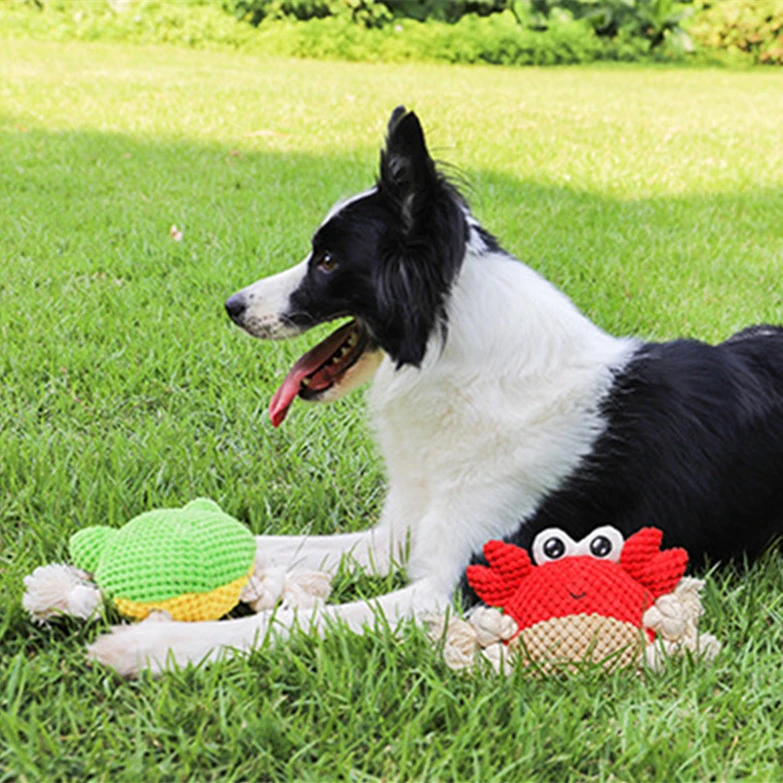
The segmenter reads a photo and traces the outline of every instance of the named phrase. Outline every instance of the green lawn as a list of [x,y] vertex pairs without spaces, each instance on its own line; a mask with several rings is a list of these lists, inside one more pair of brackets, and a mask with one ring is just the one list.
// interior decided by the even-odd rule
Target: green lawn
[[[710,576],[705,624],[727,649],[710,668],[684,660],[645,680],[621,673],[536,682],[516,674],[507,684],[483,672],[468,678],[449,672],[417,628],[360,637],[337,631],[323,640],[304,638],[211,668],[128,682],[84,663],[83,649],[106,625],[34,628],[21,610],[22,578],[37,565],[64,558],[68,535],[87,524],[120,524],[148,508],[210,495],[257,532],[353,530],[375,521],[385,492],[382,465],[364,424],[362,394],[321,409],[298,404],[279,432],[266,421],[267,400],[293,359],[316,339],[312,334],[291,345],[257,343],[229,324],[221,302],[239,287],[302,258],[312,230],[334,200],[371,184],[388,112],[401,101],[421,114],[434,154],[457,165],[472,184],[475,212],[509,249],[561,286],[605,329],[660,339],[682,334],[715,340],[753,321],[783,321],[783,72],[653,68],[518,69],[364,65],[273,60],[175,49],[2,41],[0,60],[0,578],[5,610],[0,616],[0,780],[316,779],[389,780],[691,780],[783,777],[783,573],[775,553],[747,571],[723,571]],[[336,598],[385,591],[386,582],[342,575]],[[169,238],[172,223],[185,231],[182,243]]]

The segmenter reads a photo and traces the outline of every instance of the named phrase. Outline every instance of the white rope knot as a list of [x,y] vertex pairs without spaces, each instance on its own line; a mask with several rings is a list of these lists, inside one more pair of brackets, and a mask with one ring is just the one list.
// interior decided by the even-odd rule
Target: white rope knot
[[280,601],[284,608],[313,608],[325,602],[331,593],[331,577],[328,573],[306,570],[298,570],[290,571],[282,567],[266,567],[260,558],[257,558],[255,570],[240,596],[240,600],[246,603],[256,612],[273,609]]
[[450,617],[447,623],[444,615],[429,618],[428,623],[430,637],[437,641],[444,639],[443,655],[447,665],[453,670],[458,671],[473,668],[480,657],[488,661],[497,674],[510,674],[512,658],[505,642],[512,638],[517,630],[517,625],[511,617],[494,608],[481,606],[475,609],[467,620]]
[[25,592],[22,599],[23,606],[34,621],[40,624],[47,624],[50,619],[60,616],[67,615],[87,620],[96,615],[103,604],[101,593],[92,582],[88,573],[71,565],[63,564],[51,564],[37,567],[32,573],[24,578]]
[[701,601],[700,594],[705,581],[685,576],[672,593],[661,596],[644,614],[643,621],[645,627],[655,631],[657,635],[657,639],[645,648],[645,659],[648,666],[655,670],[660,669],[667,658],[690,652],[705,661],[711,661],[721,649],[721,644],[714,635],[698,632],[698,622],[704,611]]

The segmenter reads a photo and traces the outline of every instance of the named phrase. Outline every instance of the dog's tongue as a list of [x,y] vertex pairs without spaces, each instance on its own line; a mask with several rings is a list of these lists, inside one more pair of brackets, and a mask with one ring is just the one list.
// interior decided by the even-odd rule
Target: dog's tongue
[[289,373],[283,383],[274,395],[270,403],[269,410],[269,417],[273,426],[278,427],[284,420],[293,401],[297,395],[301,387],[301,380],[307,375],[307,371],[299,372],[296,365]]
[[[303,380],[314,373],[332,358],[348,337],[348,333],[356,327],[355,322],[352,321],[338,329],[300,358],[291,369],[270,402],[269,415],[272,425],[277,427],[283,422],[293,401],[301,390]],[[310,386],[315,391],[319,390],[317,383]],[[330,378],[325,387],[331,385]]]

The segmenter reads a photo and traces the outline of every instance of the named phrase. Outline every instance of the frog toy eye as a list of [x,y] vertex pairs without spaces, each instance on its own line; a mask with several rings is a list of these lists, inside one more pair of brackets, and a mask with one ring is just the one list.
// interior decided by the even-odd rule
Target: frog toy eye
[[547,528],[538,534],[533,541],[532,550],[533,559],[538,566],[561,559],[574,554],[576,545],[567,533],[558,528]]
[[602,526],[595,530],[576,544],[576,554],[590,556],[598,559],[619,562],[620,556],[624,543],[624,539],[621,533],[615,528],[611,526]]

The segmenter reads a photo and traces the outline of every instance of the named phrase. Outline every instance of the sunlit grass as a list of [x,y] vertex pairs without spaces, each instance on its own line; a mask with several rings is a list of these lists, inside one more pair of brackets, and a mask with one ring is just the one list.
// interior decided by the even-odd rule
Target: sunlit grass
[[[127,684],[84,662],[83,647],[101,628],[72,625],[43,631],[27,623],[20,606],[23,576],[39,564],[64,558],[68,535],[85,524],[120,524],[143,510],[208,494],[258,532],[352,530],[376,520],[385,489],[382,468],[364,422],[361,393],[326,409],[297,405],[280,431],[266,422],[265,405],[289,365],[314,338],[267,346],[249,339],[226,320],[221,303],[233,290],[303,257],[313,228],[333,201],[371,184],[387,114],[403,101],[422,116],[434,154],[458,166],[472,185],[476,213],[509,249],[553,280],[606,329],[660,339],[685,334],[714,341],[755,320],[783,322],[783,73],[636,68],[502,69],[327,64],[166,49],[3,42],[0,69],[0,577],[6,608],[0,619],[0,770],[1,779],[499,779],[774,779],[781,776],[781,571],[777,554],[749,570],[711,576],[706,624],[728,648],[711,668],[685,662],[644,681],[624,674],[535,682],[516,676],[509,685],[484,674],[465,679],[447,671],[418,629],[358,638],[340,631],[323,640],[302,639],[212,668]],[[386,589],[387,584],[342,576],[339,596]],[[172,223],[185,231],[182,243],[169,238]]]

